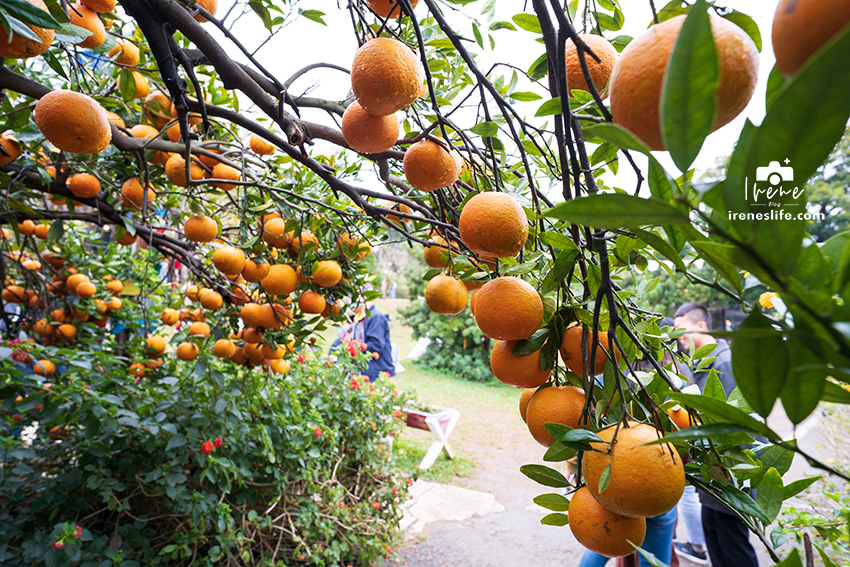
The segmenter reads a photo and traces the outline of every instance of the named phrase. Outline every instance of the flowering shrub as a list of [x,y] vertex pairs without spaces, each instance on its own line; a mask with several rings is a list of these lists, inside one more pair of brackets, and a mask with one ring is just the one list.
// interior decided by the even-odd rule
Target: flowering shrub
[[[361,351],[335,360],[319,357],[304,346],[292,359],[292,369],[285,377],[215,359],[204,351],[193,366],[166,356],[164,365],[137,382],[126,370],[126,359],[105,348],[90,360],[74,361],[68,350],[29,344],[15,344],[34,359],[65,356],[69,362],[61,378],[49,385],[12,358],[13,349],[0,347],[0,399],[2,403],[2,475],[0,479],[0,561],[4,565],[90,566],[99,565],[212,565],[229,558],[236,564],[267,565],[366,565],[389,552],[409,482],[388,468],[389,440],[404,423],[393,416],[405,400],[390,382],[361,380],[357,371],[371,353]],[[33,442],[28,445],[18,433],[38,423]]]

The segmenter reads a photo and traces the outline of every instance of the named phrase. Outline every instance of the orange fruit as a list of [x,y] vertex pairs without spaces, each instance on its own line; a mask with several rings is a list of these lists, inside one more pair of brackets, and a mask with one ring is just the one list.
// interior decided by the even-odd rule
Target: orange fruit
[[62,323],[66,321],[67,317],[64,309],[56,309],[51,312],[51,317],[54,321]]
[[370,243],[365,241],[357,243],[357,254],[354,258],[354,261],[359,261],[367,258],[371,255],[372,247]]
[[270,143],[257,136],[252,134],[249,140],[249,148],[255,153],[263,156],[272,155],[276,152],[276,147]]
[[76,327],[73,325],[65,323],[67,324],[60,324],[56,330],[56,336],[59,340],[69,342],[73,341],[76,337]]
[[403,161],[403,170],[408,182],[416,189],[425,192],[430,192],[451,185],[457,181],[459,174],[454,158],[442,144],[429,140],[422,140],[412,145],[406,150]]
[[81,0],[82,4],[89,8],[91,10],[100,13],[109,13],[115,10],[116,4],[116,0]]
[[223,338],[216,341],[213,346],[213,354],[219,358],[230,358],[236,351],[236,346],[232,341],[228,339]]
[[321,313],[322,317],[329,318],[329,317],[334,318],[338,317],[342,310],[343,304],[341,300],[337,300],[334,304],[328,303],[325,308]]
[[[39,39],[38,41],[27,38],[14,31],[11,40],[4,26],[0,26],[0,57],[16,59],[28,58],[41,55],[48,50],[54,38],[54,29],[41,28],[31,24],[25,24],[30,28]],[[46,4],[41,0],[26,0],[31,4],[37,8],[48,12]]]
[[[132,97],[136,99],[141,99],[146,97],[149,93],[150,89],[150,85],[146,77],[137,71],[131,71],[131,75],[134,83],[134,89]],[[123,76],[119,74],[117,81],[117,87],[120,92],[122,86],[121,82]]]
[[351,69],[351,84],[355,97],[365,111],[376,116],[387,116],[412,104],[418,97],[424,77],[424,72],[416,54],[405,44],[391,38],[375,38],[368,41],[357,50]]
[[155,370],[159,368],[163,365],[163,363],[162,359],[151,359],[153,360],[148,360],[145,365],[148,369]]
[[245,353],[243,348],[237,347],[232,355],[228,358],[236,364],[242,365],[247,362],[247,357]]
[[[139,178],[135,177],[129,179],[122,184],[121,193],[121,204],[126,208],[138,210],[142,210],[145,198],[145,195]],[[156,197],[156,194],[150,185],[148,185],[146,194],[148,207]]]
[[500,258],[516,256],[522,249],[526,242],[529,228],[526,214],[520,205],[508,194],[497,192],[488,192],[475,195],[464,205],[459,221],[459,231],[464,244],[472,251],[478,254]]
[[97,292],[96,286],[90,282],[83,282],[78,285],[75,291],[79,297],[84,298],[89,298],[95,295]]
[[161,336],[153,335],[146,338],[146,347],[149,352],[153,354],[158,355],[162,354],[165,350],[166,346],[166,340]]
[[[204,140],[200,145],[200,147],[206,150],[220,155],[222,149],[216,140]],[[203,164],[212,169],[221,162],[217,159],[204,155],[198,155],[197,157]]]
[[136,243],[138,236],[130,233],[131,232],[124,232],[122,236],[117,239],[117,243],[123,246],[130,246]]
[[[423,258],[428,266],[434,268],[443,268],[447,267],[450,253],[446,240],[439,236],[434,236],[429,240],[436,245],[426,246],[423,245]],[[459,249],[458,243],[452,240],[451,245],[452,251],[457,252]]]
[[42,359],[34,363],[33,369],[33,373],[42,376],[48,377],[54,374],[56,369],[54,364],[50,360]]
[[170,116],[172,107],[172,101],[166,94],[159,90],[151,92],[146,96],[144,104],[145,114],[147,120],[154,124],[160,129],[166,125],[170,120]]
[[286,353],[286,348],[276,345],[273,347],[268,344],[264,344],[261,349],[261,352],[264,358],[271,360],[281,359]]
[[246,343],[255,345],[260,343],[263,338],[263,334],[261,330],[257,328],[251,327],[245,327],[242,332],[242,337]]
[[582,389],[572,386],[553,386],[537,390],[529,402],[526,413],[526,420],[529,431],[537,442],[545,447],[551,446],[555,441],[543,424],[547,423],[558,423],[574,429],[579,427],[581,420],[581,415],[585,400],[585,394]]
[[69,6],[68,10],[68,14],[70,18],[70,23],[90,31],[93,34],[75,44],[79,47],[93,49],[98,47],[103,44],[105,40],[106,32],[104,25],[96,13],[81,3],[78,2]]
[[[216,15],[217,9],[217,0],[198,0],[197,4],[201,7],[213,17]],[[194,15],[194,19],[201,23],[205,23],[209,21],[206,18],[199,13]]]
[[193,301],[197,301],[198,299],[199,290],[198,286],[194,285],[190,285],[186,290],[185,294],[187,298]]
[[[241,172],[235,168],[223,163],[218,163],[213,168],[212,173],[212,177],[216,179],[224,179],[234,181],[241,181]],[[237,185],[230,183],[213,183],[214,186],[225,191],[229,191],[235,188]]]
[[456,277],[441,274],[432,278],[427,285],[425,291],[425,301],[427,305],[432,312],[440,314],[455,315],[461,312],[466,307],[468,300],[468,291],[461,281]]
[[606,557],[620,557],[631,555],[634,551],[632,544],[639,546],[643,543],[646,533],[646,520],[642,518],[630,518],[612,512],[601,506],[595,499],[587,487],[583,486],[574,493],[570,501],[568,513],[570,529],[578,542],[587,549]]
[[218,235],[218,226],[215,220],[210,217],[201,215],[193,215],[188,219],[184,225],[184,234],[187,240],[194,242],[209,242],[215,239]]
[[[394,210],[402,213],[409,214],[413,214],[411,207],[402,203],[395,203],[390,206],[391,210]],[[395,222],[407,223],[409,219],[395,215],[387,214],[386,219]]]
[[279,304],[263,304],[259,309],[257,317],[260,326],[266,329],[279,330],[290,323],[292,319],[292,311],[283,305]]
[[295,290],[297,283],[297,277],[295,271],[292,267],[284,264],[275,264],[270,267],[267,275],[260,281],[260,285],[267,294],[284,296],[290,294]]
[[193,343],[189,342],[182,342],[176,349],[176,355],[180,360],[187,361],[191,361],[197,358],[199,353],[199,349],[197,345]]
[[137,124],[130,128],[130,132],[133,137],[139,138],[143,138],[148,139],[157,137],[159,133],[156,129],[151,126],[144,124]]
[[19,222],[18,229],[21,235],[30,235],[34,233],[36,226],[32,220],[27,219],[20,223]]
[[[581,343],[582,325],[575,325],[564,330],[560,350],[560,354],[565,366],[570,370],[580,376],[584,375],[584,361]],[[605,351],[609,351],[608,332],[599,333],[600,344],[598,344],[592,371],[593,375],[602,374],[608,356]],[[593,332],[588,329],[586,343],[588,361],[591,357],[593,342]],[[619,354],[615,350],[616,358],[619,362]]]
[[107,52],[107,56],[111,58],[117,56],[114,62],[120,66],[125,66],[132,67],[138,65],[140,60],[140,54],[138,46],[127,38],[116,38],[116,44],[111,50]]
[[217,291],[207,290],[204,294],[200,296],[200,302],[203,307],[208,310],[213,311],[221,308],[223,304],[223,300],[222,296]]
[[530,401],[536,392],[536,389],[531,388],[529,389],[524,389],[520,396],[519,401],[519,409],[520,415],[523,421],[527,423],[527,409]]
[[259,262],[255,262],[254,259],[248,259],[244,268],[241,274],[246,281],[253,283],[259,282],[267,276],[270,270],[270,263],[263,261]]
[[110,311],[116,311],[120,309],[123,303],[119,297],[113,297],[107,302],[107,306]]
[[7,165],[19,157],[22,153],[22,148],[19,142],[12,136],[5,132],[0,138],[0,146],[2,146],[2,150],[0,150],[0,166],[4,166]]
[[123,282],[119,280],[110,280],[106,286],[108,291],[109,291],[113,294],[117,294],[122,292],[124,288]]
[[679,430],[686,429],[691,427],[690,415],[688,411],[682,407],[676,406],[678,407],[672,407],[667,410],[667,413],[671,420]]
[[318,239],[312,232],[306,231],[302,231],[298,237],[292,239],[290,247],[297,254],[303,245],[307,250],[317,250],[319,245]]
[[196,337],[200,337],[205,338],[210,335],[211,330],[208,324],[200,321],[196,321],[191,324],[188,331],[190,336]]
[[111,111],[107,110],[106,112],[110,123],[117,125],[125,129],[125,124],[122,118],[117,114]]
[[138,378],[142,378],[146,375],[147,371],[147,367],[141,363],[132,363],[128,368],[128,374],[132,375]]
[[312,314],[321,314],[326,305],[326,300],[321,294],[311,291],[306,291],[299,296],[298,305],[300,310],[305,313]]
[[[397,0],[367,0],[367,3],[372,11],[382,18],[397,19],[403,16],[407,17],[402,10]],[[419,0],[411,0],[410,5],[412,9],[415,9],[418,4]]]
[[167,325],[175,325],[179,320],[179,312],[176,310],[171,308],[167,308],[163,310],[160,318],[163,323]]
[[4,302],[11,303],[23,303],[26,298],[26,291],[21,286],[11,285],[3,289],[1,295]]
[[532,286],[518,277],[499,277],[488,282],[478,290],[475,308],[475,318],[480,330],[490,338],[500,340],[526,340],[539,328],[543,318],[543,304],[541,298]]
[[253,327],[260,326],[259,319],[259,313],[261,306],[256,303],[247,303],[240,309],[240,317],[246,327]]
[[399,131],[399,125],[398,120],[394,114],[383,116],[375,116],[365,111],[355,99],[346,109],[343,115],[341,129],[345,141],[352,150],[362,153],[373,154],[384,152],[392,148],[398,139]]
[[92,98],[87,95],[68,90],[54,90],[41,97],[34,108],[33,117],[38,128],[48,141],[64,151],[80,154],[92,154],[99,153],[108,146],[112,138],[111,127],[105,109]]
[[[585,452],[583,457],[582,472],[588,487],[593,496],[602,506],[615,513],[630,517],[654,517],[665,513],[675,506],[683,493],[685,482],[683,463],[674,447],[668,443],[652,445],[644,445],[660,438],[663,434],[652,426],[629,421],[629,427],[620,426],[615,444],[599,443],[592,444],[596,452]],[[601,475],[610,464],[609,482],[606,489],[600,494],[598,488]],[[612,426],[597,433],[600,438],[610,443],[616,428]]]
[[37,320],[33,326],[33,331],[39,335],[46,336],[52,333],[52,328],[47,319],[43,318]]
[[[668,62],[686,16],[681,15],[651,27],[646,33],[632,41],[621,54],[612,74],[609,85],[611,111],[615,122],[629,130],[653,150],[664,150],[660,121],[660,97]],[[747,106],[754,92],[758,77],[758,51],[752,40],[742,29],[724,18],[711,16],[711,25],[719,59],[720,83],[716,94],[717,104],[713,131],[732,121]]]
[[518,341],[497,341],[492,349],[490,359],[491,368],[497,379],[508,385],[527,389],[539,387],[548,380],[551,375],[552,369],[541,370],[540,349],[532,353],[524,355],[513,355],[512,351]]
[[81,283],[88,282],[89,278],[84,274],[75,273],[69,276],[66,280],[66,289],[73,292]]
[[245,268],[246,260],[244,253],[240,250],[231,246],[223,246],[214,253],[212,259],[213,263],[217,270],[224,274],[233,275],[239,274]]
[[270,245],[276,248],[283,249],[289,247],[291,239],[291,233],[288,234],[285,229],[285,221],[281,218],[273,218],[266,221],[262,226],[263,232],[263,240]]
[[290,371],[291,367],[291,363],[287,360],[283,359],[274,359],[276,360],[271,360],[269,365],[272,371],[276,373],[281,375],[285,374]]
[[[186,163],[184,157],[178,154],[172,154],[166,163],[165,168],[165,173],[168,180],[175,185],[181,187],[187,187],[188,185],[186,174]],[[204,177],[204,170],[196,161],[192,160],[189,165],[189,175],[192,181],[202,180]]]
[[850,4],[842,0],[780,0],[773,20],[772,39],[777,68],[787,77],[794,75],[807,61],[842,30],[846,27],[850,19]]
[[315,283],[321,287],[330,287],[339,283],[342,278],[342,269],[336,261],[330,260],[325,261],[319,261],[317,267],[313,271],[312,278]]
[[78,173],[71,176],[68,180],[68,185],[69,189],[73,195],[79,198],[93,198],[97,196],[101,188],[100,180],[95,176],[87,173]]
[[171,141],[175,143],[181,141],[181,137],[180,124],[177,121],[166,129],[166,137]]
[[[604,98],[607,94],[607,86],[619,54],[615,47],[606,39],[599,35],[593,34],[580,34],[579,38],[600,58],[599,62],[591,55],[585,51],[585,60],[596,91]],[[573,41],[568,37],[565,46],[565,53],[567,80],[567,87],[569,91],[577,90],[590,91],[585,79],[577,49]]]

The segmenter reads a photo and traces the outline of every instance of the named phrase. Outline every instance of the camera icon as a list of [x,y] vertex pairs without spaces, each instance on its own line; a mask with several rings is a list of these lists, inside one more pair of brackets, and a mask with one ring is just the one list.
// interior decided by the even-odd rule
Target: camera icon
[[776,186],[785,181],[793,181],[794,175],[794,168],[789,166],[783,168],[778,161],[771,161],[768,166],[757,168],[756,175],[756,181],[767,181],[772,186]]

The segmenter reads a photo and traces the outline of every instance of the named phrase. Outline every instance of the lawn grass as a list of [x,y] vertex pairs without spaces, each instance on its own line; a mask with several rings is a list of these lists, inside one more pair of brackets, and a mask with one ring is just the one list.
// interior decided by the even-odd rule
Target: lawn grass
[[[396,437],[393,447],[393,466],[405,474],[410,475],[416,470],[431,444],[430,438],[417,435],[405,434]],[[438,458],[433,466],[426,470],[420,472],[419,478],[444,483],[450,483],[456,477],[468,477],[473,471],[476,463],[465,455],[456,454],[454,459],[450,459],[443,453]]]

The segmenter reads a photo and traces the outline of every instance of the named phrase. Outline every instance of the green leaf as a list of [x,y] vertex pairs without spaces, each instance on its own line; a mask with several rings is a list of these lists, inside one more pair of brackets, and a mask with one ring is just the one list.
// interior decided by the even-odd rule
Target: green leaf
[[734,10],[731,12],[723,15],[722,17],[732,22],[745,31],[754,42],[759,52],[762,50],[762,37],[758,25],[753,18],[746,14]]
[[564,512],[568,511],[570,502],[567,498],[560,494],[554,493],[549,493],[536,496],[533,501],[540,506],[556,512]]
[[560,513],[552,513],[545,516],[540,520],[541,524],[547,525],[558,526],[563,526],[568,525],[569,521],[568,515]]
[[124,101],[128,101],[132,100],[136,90],[135,80],[130,69],[124,68],[119,73],[118,81],[120,86],[120,95]]
[[56,29],[61,25],[50,13],[25,0],[3,0],[2,7],[9,15],[23,22],[42,28]]
[[299,8],[299,13],[306,18],[325,26],[327,25],[322,18],[325,14],[325,13],[318,10],[303,10]]
[[822,400],[826,402],[846,404],[850,404],[850,392],[831,382],[825,380],[824,389],[821,396]]
[[722,383],[719,378],[716,371],[712,368],[709,372],[709,376],[703,389],[703,395],[717,399],[725,402],[727,399]]
[[527,355],[535,352],[539,350],[545,342],[551,332],[547,327],[536,331],[529,339],[518,341],[512,350],[512,354],[515,356]]
[[48,232],[48,240],[57,241],[61,239],[65,232],[64,222],[60,219],[57,219],[52,223]]
[[499,130],[498,126],[495,122],[489,121],[485,121],[470,128],[470,131],[482,137],[492,137],[497,135]]
[[547,56],[545,53],[534,61],[528,71],[529,77],[533,79],[538,80],[544,77],[548,72],[548,63]]
[[167,444],[166,449],[167,451],[173,449],[185,446],[186,444],[186,438],[181,434],[177,434],[170,438]]
[[802,492],[822,478],[823,477],[818,476],[816,477],[810,477],[797,480],[790,483],[783,488],[783,498],[786,500]]
[[591,443],[600,443],[606,445],[610,445],[601,439],[596,433],[583,429],[572,429],[561,424],[547,423],[543,425],[557,441],[566,446],[583,451],[593,450]]
[[794,452],[784,447],[777,445],[773,445],[761,452],[758,456],[759,461],[763,464],[763,471],[767,471],[770,468],[774,468],[782,475],[786,474],[790,468],[793,462]]
[[719,436],[744,432],[745,433],[755,432],[746,426],[732,423],[716,423],[718,424],[699,425],[669,433],[662,438],[654,440],[645,445],[651,445],[678,442],[690,440],[710,438]]
[[820,545],[813,543],[813,545],[818,552],[819,555],[824,564],[824,567],[838,567],[836,563],[832,560]]
[[654,198],[647,199],[619,193],[599,193],[562,203],[546,211],[542,216],[598,228],[610,229],[633,228],[649,225],[661,225],[684,224],[689,222],[688,216],[676,207]]
[[514,15],[512,19],[521,29],[535,33],[543,33],[537,15],[523,13]]
[[669,392],[669,397],[683,405],[697,410],[719,421],[738,424],[744,426],[748,430],[762,435],[775,442],[780,440],[779,436],[762,422],[728,403],[698,394],[690,394],[679,392]]
[[563,234],[554,232],[543,232],[539,234],[540,240],[545,244],[561,250],[579,250],[571,238]]
[[566,446],[557,441],[554,442],[547,450],[542,459],[547,462],[563,462],[573,457],[577,452],[577,450],[571,447]]
[[699,153],[706,138],[712,131],[716,112],[716,94],[719,84],[719,65],[708,13],[708,4],[703,0],[697,0],[691,8],[678,36],[666,70],[660,102],[660,116],[664,143],[677,167],[683,172],[687,171]]
[[637,545],[633,542],[629,541],[629,542],[635,549],[647,562],[652,567],[668,567],[664,563],[659,560],[654,554],[650,552],[645,550]]
[[720,500],[739,510],[751,515],[757,518],[766,524],[769,523],[765,513],[752,497],[738,488],[728,484],[720,486]]
[[258,15],[263,23],[264,27],[270,32],[272,32],[272,19],[270,14],[264,3],[260,1],[250,1],[248,4],[251,9]]
[[558,115],[562,113],[562,109],[561,100],[559,96],[554,98],[546,101],[540,106],[535,114],[536,117],[539,117],[551,115]]
[[[751,407],[761,416],[766,417],[772,411],[774,403],[779,396],[788,376],[790,358],[787,344],[781,332],[777,331],[767,336],[752,337],[742,336],[734,341],[732,351],[732,368],[738,386]],[[759,329],[767,330],[772,328],[771,322],[758,311],[754,311],[741,323],[740,330]]]
[[600,476],[598,487],[598,491],[601,495],[607,488],[609,484],[610,480],[611,470],[611,466],[610,461],[603,471]]
[[781,562],[775,565],[774,567],[804,567],[800,557],[797,549],[792,549],[790,554],[788,558]]
[[534,101],[539,100],[542,98],[539,94],[531,92],[515,92],[508,95],[513,99],[519,101]]
[[68,23],[63,23],[56,27],[54,36],[55,40],[62,41],[68,43],[76,43],[94,34],[92,32],[85,28]]
[[687,268],[683,260],[672,245],[655,232],[645,230],[633,227],[631,230],[635,233],[635,235],[649,245],[666,258],[674,263],[677,268],[683,272],[687,272]]
[[541,465],[531,464],[521,466],[520,471],[526,476],[539,484],[555,488],[566,488],[570,486],[565,477],[559,472],[551,468]]
[[775,468],[771,467],[767,471],[758,486],[756,497],[756,502],[759,506],[764,511],[769,523],[773,522],[778,516],[781,509],[784,498],[784,490],[781,476]]
[[816,408],[820,401],[831,369],[823,363],[822,358],[811,351],[804,345],[804,341],[793,333],[788,339],[787,343],[791,361],[789,375],[780,394],[783,406],[789,419],[796,425],[805,420]]

